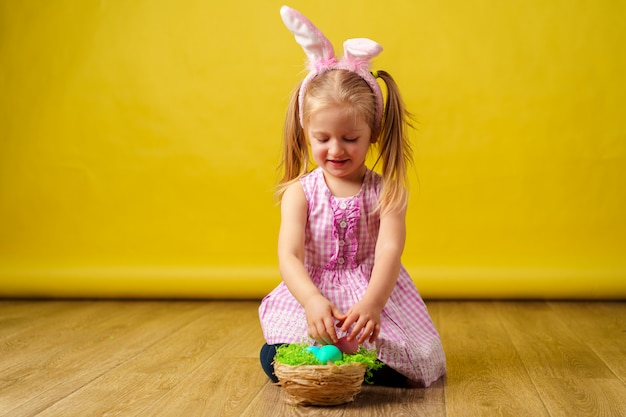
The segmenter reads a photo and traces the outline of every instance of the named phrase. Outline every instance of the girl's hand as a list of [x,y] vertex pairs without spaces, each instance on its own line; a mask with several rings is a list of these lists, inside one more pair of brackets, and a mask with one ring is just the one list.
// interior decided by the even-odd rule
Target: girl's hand
[[354,305],[346,314],[345,319],[342,323],[341,330],[346,333],[353,324],[352,330],[346,338],[350,341],[356,339],[360,332],[361,334],[357,341],[360,345],[367,341],[371,343],[375,342],[380,332],[380,317],[382,309],[375,304],[369,303],[365,300],[361,300]]
[[342,313],[327,299],[323,295],[319,294],[312,297],[308,300],[304,306],[307,320],[309,336],[321,344],[335,344],[338,340],[335,328],[335,320],[340,322],[344,320],[346,316]]

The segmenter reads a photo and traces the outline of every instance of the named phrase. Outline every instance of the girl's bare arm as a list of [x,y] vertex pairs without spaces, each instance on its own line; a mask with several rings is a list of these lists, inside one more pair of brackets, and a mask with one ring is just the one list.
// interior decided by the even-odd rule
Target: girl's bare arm
[[337,339],[335,327],[335,319],[343,321],[344,315],[322,295],[311,279],[304,265],[305,230],[307,219],[307,203],[301,183],[294,183],[284,192],[281,203],[281,223],[278,242],[278,252],[280,271],[284,282],[292,294],[304,308],[307,318],[309,336],[321,343],[328,344],[335,343]]

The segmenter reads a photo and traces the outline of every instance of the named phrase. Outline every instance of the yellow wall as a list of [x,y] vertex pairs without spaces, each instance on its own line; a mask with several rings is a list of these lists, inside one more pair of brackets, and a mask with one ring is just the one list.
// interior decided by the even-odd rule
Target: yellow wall
[[[280,21],[277,1],[214,2],[205,0],[107,1],[40,0],[28,2],[0,0],[0,295],[71,296],[139,296],[260,297],[279,282],[274,254],[279,215],[272,196],[279,156],[283,115],[289,91],[302,76],[304,56]],[[385,48],[375,66],[393,73],[420,125],[415,137],[416,168],[409,218],[409,234],[404,261],[425,297],[625,297],[626,287],[626,3],[609,0],[566,1],[492,0],[316,1],[295,0],[289,4],[310,17],[340,49],[344,38],[364,36],[378,40]]]

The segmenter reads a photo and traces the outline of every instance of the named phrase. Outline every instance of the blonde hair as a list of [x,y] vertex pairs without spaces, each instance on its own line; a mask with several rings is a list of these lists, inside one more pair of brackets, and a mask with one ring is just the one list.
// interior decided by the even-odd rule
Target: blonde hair
[[[331,70],[315,77],[308,85],[303,104],[303,121],[306,126],[309,116],[318,109],[333,103],[351,105],[355,113],[364,118],[370,127],[372,134],[372,142],[378,149],[378,156],[373,168],[380,163],[383,182],[382,192],[378,202],[380,211],[392,211],[405,209],[408,197],[408,170],[413,161],[412,150],[408,136],[411,117],[402,101],[398,87],[391,75],[384,71],[378,71],[379,78],[383,80],[387,88],[387,94],[380,128],[376,131],[376,97],[366,82],[356,73],[345,70]],[[279,200],[287,188],[308,172],[310,159],[308,145],[304,129],[300,123],[298,96],[300,84],[292,91],[287,111],[283,134],[283,152],[281,166],[284,172],[282,180],[278,183],[277,196]]]

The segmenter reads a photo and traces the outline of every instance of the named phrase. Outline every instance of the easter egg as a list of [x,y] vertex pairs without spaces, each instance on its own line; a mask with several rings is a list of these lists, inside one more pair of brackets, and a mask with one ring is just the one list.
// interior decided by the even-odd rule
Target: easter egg
[[326,345],[318,349],[317,353],[313,352],[316,356],[321,362],[325,364],[329,362],[334,362],[342,359],[343,355],[340,349],[333,345]]
[[318,346],[314,346],[314,345],[306,348],[306,351],[310,352],[317,356],[317,352],[318,353],[320,349]]
[[344,353],[348,354],[352,354],[357,352],[359,348],[359,346],[357,340],[348,341],[347,336],[343,336],[345,337],[340,338],[336,344],[334,345],[338,348]]

